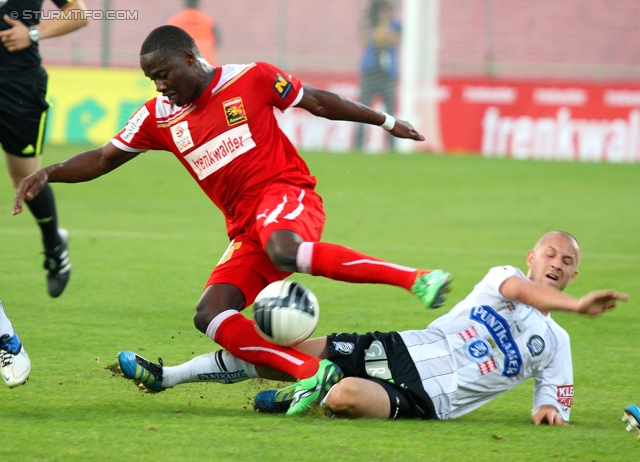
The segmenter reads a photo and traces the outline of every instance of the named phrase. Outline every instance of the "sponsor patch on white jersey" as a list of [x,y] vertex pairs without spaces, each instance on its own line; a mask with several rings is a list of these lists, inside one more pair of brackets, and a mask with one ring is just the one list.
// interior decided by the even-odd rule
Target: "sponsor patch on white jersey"
[[181,153],[194,146],[194,143],[189,130],[188,125],[188,121],[182,121],[170,127],[174,143]]
[[485,339],[480,337],[470,338],[465,344],[464,347],[464,351],[466,356],[470,361],[478,364],[483,363],[491,358],[493,353],[493,349],[489,342]]
[[126,125],[122,134],[121,135],[122,140],[128,143],[132,140],[134,136],[139,130],[144,120],[148,117],[150,113],[146,106],[142,106],[131,118]]
[[248,124],[243,124],[227,131],[202,145],[184,157],[201,181],[218,170],[232,162],[236,158],[250,150],[256,146],[249,128]]

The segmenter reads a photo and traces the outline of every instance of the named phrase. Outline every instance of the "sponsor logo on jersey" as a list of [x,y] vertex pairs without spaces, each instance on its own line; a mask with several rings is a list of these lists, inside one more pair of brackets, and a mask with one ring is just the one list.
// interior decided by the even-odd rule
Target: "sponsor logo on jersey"
[[480,338],[478,333],[474,326],[470,326],[470,327],[458,333],[458,334],[465,342],[463,349],[467,358],[472,362],[477,363],[481,375],[484,375],[497,369],[497,366],[491,355],[493,354],[493,349],[497,347],[493,339],[488,339]]
[[283,100],[287,97],[291,90],[292,90],[293,86],[282,74],[278,74],[275,82],[273,87]]
[[241,97],[237,97],[230,100],[223,102],[223,106],[225,113],[226,119],[229,126],[235,125],[239,123],[247,121],[247,117],[243,102]]
[[244,370],[237,370],[239,371],[227,372],[214,372],[198,374],[198,378],[203,381],[211,381],[232,383],[248,378],[248,376]]
[[350,342],[342,342],[332,341],[335,351],[344,354],[350,354],[353,352],[354,348],[354,343]]
[[184,157],[195,173],[200,181],[214,173],[221,168],[227,165],[240,156],[256,146],[249,128],[248,124],[243,124],[229,130],[200,146]]
[[558,392],[557,399],[560,404],[570,409],[572,405],[573,396],[574,392],[573,385],[566,385],[564,386],[558,386]]
[[491,346],[488,341],[482,338],[472,338],[465,343],[464,347],[464,351],[467,358],[472,362],[480,364],[485,362],[491,357],[493,350]]
[[185,151],[194,146],[194,143],[189,130],[188,125],[188,121],[183,121],[171,126],[170,129],[174,142],[176,146],[181,153]]
[[143,106],[136,112],[128,122],[125,127],[120,137],[124,142],[129,143],[137,132],[138,132],[144,120],[148,117],[150,113],[146,106]]
[[533,335],[527,343],[527,347],[533,357],[540,355],[544,351],[545,345],[544,339],[538,335]]
[[505,360],[502,375],[509,377],[514,377],[520,372],[522,365],[522,356],[513,338],[507,321],[488,305],[475,307],[471,310],[470,319],[484,325],[500,350],[504,354]]

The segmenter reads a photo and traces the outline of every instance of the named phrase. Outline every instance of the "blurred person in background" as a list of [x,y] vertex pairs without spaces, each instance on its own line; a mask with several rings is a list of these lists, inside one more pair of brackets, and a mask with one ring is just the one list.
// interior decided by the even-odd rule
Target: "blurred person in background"
[[185,0],[185,9],[181,12],[173,16],[168,20],[167,24],[178,27],[186,31],[194,40],[203,58],[213,66],[218,66],[218,62],[216,52],[221,43],[221,37],[219,29],[214,18],[210,15],[199,10],[199,0]]
[[[49,105],[46,100],[48,76],[44,68],[38,46],[40,40],[71,33],[89,23],[84,14],[72,12],[87,9],[81,0],[52,0],[64,14],[39,23],[43,0],[0,0],[0,100],[0,141],[12,183],[15,189],[21,180],[40,168],[44,136]],[[41,193],[26,203],[40,227],[44,249],[46,275],[48,292],[51,297],[59,297],[70,279],[71,265],[68,254],[67,231],[59,226],[53,190],[48,184]]]
[[[364,49],[360,71],[360,102],[365,105],[370,106],[375,96],[381,97],[387,113],[394,114],[396,107],[396,86],[398,78],[398,60],[401,26],[399,21],[395,19],[394,4],[389,0],[372,0],[366,12],[365,17],[360,27],[360,36]],[[361,150],[365,148],[365,125],[359,125],[356,130],[355,148]],[[387,135],[387,147],[390,151],[395,149],[395,138]]]

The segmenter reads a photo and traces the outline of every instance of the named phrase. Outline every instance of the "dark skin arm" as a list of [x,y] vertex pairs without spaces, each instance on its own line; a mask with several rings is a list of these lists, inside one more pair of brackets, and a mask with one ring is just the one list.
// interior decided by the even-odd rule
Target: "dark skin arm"
[[123,151],[108,141],[106,144],[96,149],[78,154],[60,163],[54,164],[41,169],[22,180],[18,186],[12,214],[16,215],[22,212],[23,205],[25,200],[29,201],[34,197],[50,182],[74,183],[90,181],[111,171],[137,156],[140,153]]
[[[357,122],[374,125],[382,125],[386,119],[383,113],[345,97],[331,92],[304,85],[304,92],[302,98],[296,107],[302,108],[317,116],[333,120],[340,120]],[[412,139],[418,141],[424,141],[424,136],[420,135],[409,122],[400,119],[396,119],[395,127],[389,132],[397,138],[403,138]]]

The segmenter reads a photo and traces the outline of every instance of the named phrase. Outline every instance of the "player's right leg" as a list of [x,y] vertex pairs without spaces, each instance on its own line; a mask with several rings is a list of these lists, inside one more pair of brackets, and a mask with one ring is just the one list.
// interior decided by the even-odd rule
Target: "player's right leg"
[[271,262],[282,271],[295,271],[352,283],[388,284],[403,288],[415,294],[427,307],[436,308],[442,305],[450,289],[451,277],[448,272],[441,270],[422,270],[393,263],[370,256],[338,244],[320,242],[325,217],[321,199],[313,190],[282,184],[272,186],[263,196],[257,210],[261,211],[256,220],[255,227],[261,242]]
[[0,303],[0,362],[2,378],[6,385],[11,388],[16,387],[25,383],[29,377],[31,369],[30,360],[18,336],[15,332],[11,323],[4,312],[1,300]]

